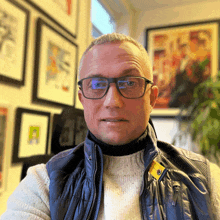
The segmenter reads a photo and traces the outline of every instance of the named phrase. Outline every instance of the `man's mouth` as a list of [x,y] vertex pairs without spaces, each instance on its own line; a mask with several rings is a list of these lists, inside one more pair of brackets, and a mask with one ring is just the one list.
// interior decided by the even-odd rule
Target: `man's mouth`
[[105,118],[107,119],[103,119],[100,121],[111,122],[126,122],[129,120],[122,119],[118,118],[120,119],[109,118]]

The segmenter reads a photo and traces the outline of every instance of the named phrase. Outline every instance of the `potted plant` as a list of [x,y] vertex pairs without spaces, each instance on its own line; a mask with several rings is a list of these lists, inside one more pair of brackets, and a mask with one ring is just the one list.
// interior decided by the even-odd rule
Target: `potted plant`
[[206,80],[195,87],[192,98],[191,102],[186,105],[181,107],[180,114],[176,117],[179,122],[179,127],[180,131],[176,135],[173,140],[173,144],[175,144],[178,138],[184,140],[187,136],[187,135],[191,134],[192,140],[199,150],[199,152],[205,156],[211,161],[215,163],[220,164],[220,71],[216,77],[210,77]]

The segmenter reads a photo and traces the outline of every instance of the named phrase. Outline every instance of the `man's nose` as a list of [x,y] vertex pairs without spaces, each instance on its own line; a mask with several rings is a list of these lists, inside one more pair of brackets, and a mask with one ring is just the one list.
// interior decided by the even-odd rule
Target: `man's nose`
[[108,91],[104,98],[105,98],[104,102],[104,106],[110,108],[121,108],[123,105],[124,104],[122,95],[121,95],[117,89],[116,84],[114,83],[110,83]]

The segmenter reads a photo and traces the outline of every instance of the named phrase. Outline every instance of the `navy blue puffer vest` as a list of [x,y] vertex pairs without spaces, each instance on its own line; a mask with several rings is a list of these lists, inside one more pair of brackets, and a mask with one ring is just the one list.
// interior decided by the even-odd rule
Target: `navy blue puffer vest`
[[[171,220],[204,220],[213,219],[210,200],[209,162],[202,156],[173,146],[164,142],[158,141],[155,137],[154,131],[149,124],[148,128],[148,135],[146,139],[146,146],[144,155],[145,169],[140,197],[142,214],[143,220],[162,220],[166,219]],[[46,165],[50,180],[49,192],[51,217],[52,220],[66,220],[97,219],[98,214],[101,201],[102,189],[103,161],[103,156],[100,147],[86,137],[85,142],[72,149],[60,153],[52,158]],[[163,177],[157,180],[148,172],[153,160],[158,162],[168,170]]]

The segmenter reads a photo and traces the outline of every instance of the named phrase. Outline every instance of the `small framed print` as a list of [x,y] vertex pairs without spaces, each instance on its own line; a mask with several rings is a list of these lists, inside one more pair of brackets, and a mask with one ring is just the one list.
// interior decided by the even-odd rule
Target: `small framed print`
[[14,139],[14,145],[12,161],[14,163],[26,161],[30,157],[47,154],[48,146],[49,131],[50,119],[50,113],[21,108],[18,108],[16,112],[15,126]]
[[41,19],[38,19],[37,23],[36,46],[35,71],[33,89],[33,101],[41,102],[50,103],[63,106],[74,106],[76,89],[77,69],[77,45],[68,39],[50,26]]
[[87,126],[84,117],[83,110],[77,109],[75,109],[71,107],[66,107],[68,108],[64,108],[64,109],[60,115],[58,114],[54,114],[53,121],[53,126],[52,145],[51,149],[54,154],[55,154],[73,147],[84,141],[85,141],[86,136],[87,132]]
[[10,106],[2,103],[0,103],[0,193],[4,191],[6,187],[7,169],[7,163],[8,165],[7,156],[7,148],[8,132],[8,127],[10,110]]
[[78,36],[77,35],[78,21],[78,16],[79,0],[29,0],[25,0],[39,10],[42,13],[51,19],[57,25],[64,30],[69,34],[74,37]]
[[29,17],[29,11],[15,1],[11,0],[1,0],[0,3],[0,81],[14,84],[20,86],[24,85],[25,77],[26,62],[27,42],[28,35]]
[[75,133],[75,145],[77,145],[84,141],[85,141],[86,136],[88,129],[84,118],[84,114],[83,110],[77,109],[76,111],[76,115],[75,119],[76,117]]
[[179,113],[180,107],[189,105],[192,98],[195,87],[206,80],[209,77],[215,77],[218,71],[219,63],[219,20],[208,20],[210,21],[205,21],[168,26],[164,26],[149,28],[146,31],[146,48],[149,54],[150,59],[153,65],[153,72],[154,82],[159,88],[159,95],[152,114],[160,115],[160,113],[170,115],[176,115]]

